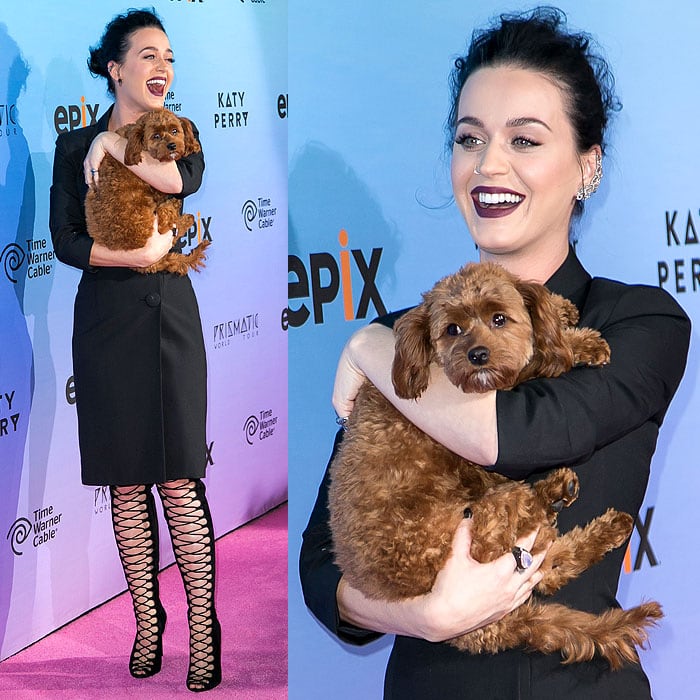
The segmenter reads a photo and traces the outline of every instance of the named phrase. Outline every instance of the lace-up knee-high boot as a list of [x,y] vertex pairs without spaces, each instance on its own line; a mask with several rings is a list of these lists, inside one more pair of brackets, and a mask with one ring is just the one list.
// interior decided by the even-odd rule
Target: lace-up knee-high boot
[[170,532],[177,564],[181,573],[188,603],[188,618],[190,633],[190,660],[187,681],[187,688],[194,692],[207,691],[221,682],[221,629],[216,615],[214,599],[215,569],[215,548],[213,528],[203,482],[196,479],[167,482],[157,486]]
[[162,659],[162,637],[166,621],[166,613],[159,599],[158,576],[159,565],[158,526],[154,500],[150,486],[137,485],[133,486],[110,486],[112,503],[111,508],[113,527],[118,550],[133,605],[137,625],[136,636],[129,662],[130,674],[137,678],[145,678],[160,672]]

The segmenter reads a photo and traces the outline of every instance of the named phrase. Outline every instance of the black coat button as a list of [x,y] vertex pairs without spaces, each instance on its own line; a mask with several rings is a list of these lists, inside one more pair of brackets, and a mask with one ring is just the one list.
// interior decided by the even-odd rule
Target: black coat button
[[156,307],[160,305],[161,299],[160,295],[157,293],[149,293],[145,298],[146,304],[151,307]]

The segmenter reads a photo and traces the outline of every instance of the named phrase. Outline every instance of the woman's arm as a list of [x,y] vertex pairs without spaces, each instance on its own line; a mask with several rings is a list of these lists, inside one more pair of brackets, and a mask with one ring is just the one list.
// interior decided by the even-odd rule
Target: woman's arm
[[605,300],[591,319],[611,346],[611,361],[608,366],[597,368],[576,368],[555,379],[536,379],[523,383],[512,390],[477,394],[464,394],[449,382],[442,371],[434,367],[428,389],[417,401],[408,401],[397,398],[390,380],[394,349],[393,333],[383,325],[372,324],[352,336],[341,356],[332,403],[340,416],[348,415],[361,381],[365,376],[415,425],[454,452],[479,464],[492,465],[513,478],[525,478],[535,470],[583,461],[600,447],[617,439],[650,420],[660,424],[684,372],[690,336],[690,321],[671,296],[659,289],[600,281],[598,285]]
[[158,234],[156,218],[154,224],[152,235],[143,248],[129,251],[114,251],[94,242],[87,233],[83,202],[82,167],[84,151],[80,150],[79,145],[59,136],[56,143],[53,170],[53,177],[50,195],[50,226],[54,248],[58,259],[67,264],[83,270],[90,270],[95,267],[105,266],[114,267],[146,267],[156,262],[166,254],[172,246],[172,236]]
[[[94,242],[87,233],[83,201],[86,188],[85,168],[91,170],[92,166],[86,166],[84,143],[75,138],[74,133],[58,136],[54,157],[53,176],[50,197],[50,227],[54,249],[60,261],[86,271],[99,266],[118,267],[146,267],[156,262],[171,249],[173,239],[168,235],[156,234],[156,220],[152,236],[143,248],[131,251],[114,251]],[[180,189],[177,193],[177,197],[184,197],[197,191],[201,184],[205,165],[202,152],[198,152],[180,159],[173,165],[179,174]],[[198,140],[198,132],[193,124],[194,135]]]
[[[154,159],[149,153],[143,152],[141,161],[135,165],[126,166],[137,176],[159,191],[168,194],[179,194],[183,188],[183,181],[175,161],[162,162]],[[127,142],[126,138],[114,132],[106,131],[97,135],[90,146],[83,165],[86,183],[90,186],[99,186],[98,170],[103,159],[107,153],[123,164]]]
[[154,217],[153,229],[150,237],[142,248],[131,250],[112,250],[99,243],[94,242],[90,251],[89,264],[94,267],[128,267],[132,268],[147,267],[155,263],[167,254],[172,247],[173,237],[169,233],[161,234],[158,230],[158,218]]
[[[659,428],[684,373],[690,337],[690,320],[669,293],[655,287],[627,286],[605,280],[594,280],[588,306],[592,308],[583,321],[599,330],[611,347],[610,365],[597,368],[576,368],[554,379],[536,379],[525,383],[508,392],[497,392],[497,411],[499,431],[499,457],[495,469],[513,478],[525,478],[534,470],[587,461],[595,451],[622,438],[648,422]],[[606,301],[598,303],[590,299],[594,294]]]
[[452,451],[478,464],[493,465],[498,457],[498,443],[496,413],[496,392],[466,394],[452,384],[438,367],[433,367],[428,388],[418,400],[406,400],[396,396],[391,380],[391,370],[394,354],[394,338],[392,330],[378,323],[373,323],[355,332],[341,353],[333,394],[333,405],[339,416],[348,416],[352,410],[354,399],[366,376],[394,406],[419,428]]
[[93,242],[87,233],[83,201],[87,188],[84,182],[82,167],[84,152],[81,142],[76,138],[74,133],[58,135],[54,155],[52,181],[50,192],[49,226],[54,250],[58,259],[65,264],[84,270],[91,270],[90,259]]
[[[525,602],[530,596],[533,588],[543,578],[539,568],[545,556],[545,551],[534,557],[533,566],[521,573],[514,570],[513,556],[509,553],[488,564],[477,563],[470,555],[471,538],[470,521],[465,520],[459,526],[453,539],[451,555],[437,577],[432,590],[428,594],[396,602],[369,599],[348,584],[341,577],[336,594],[340,619],[359,628],[420,638],[433,642],[440,642],[471,631],[496,621]],[[518,542],[519,546],[528,549],[534,545],[534,534]]]
[[[299,563],[300,580],[306,604],[323,625],[342,640],[354,644],[363,644],[376,639],[379,633],[397,633],[435,641],[449,638],[496,620],[525,601],[533,588],[542,578],[538,570],[545,553],[536,557],[532,567],[522,574],[515,572],[513,556],[509,554],[489,564],[479,564],[469,556],[470,542],[469,521],[464,521],[453,538],[453,551],[430,594],[399,602],[385,602],[368,599],[344,581],[333,557],[332,535],[329,524],[328,495],[331,471],[327,469],[308,523],[303,535]],[[518,543],[528,550],[535,540],[533,534]],[[338,431],[331,461],[342,439],[343,431]]]
[[[134,166],[128,166],[136,175],[159,191],[183,198],[197,191],[201,186],[205,165],[203,152],[199,151],[183,157],[176,161],[161,162],[154,159],[147,153],[142,153],[142,161]],[[98,174],[99,166],[106,152],[123,164],[127,140],[114,132],[105,131],[99,134],[93,141],[83,163],[85,182],[91,186],[99,183]],[[197,127],[190,121],[195,140],[199,143],[199,133]]]

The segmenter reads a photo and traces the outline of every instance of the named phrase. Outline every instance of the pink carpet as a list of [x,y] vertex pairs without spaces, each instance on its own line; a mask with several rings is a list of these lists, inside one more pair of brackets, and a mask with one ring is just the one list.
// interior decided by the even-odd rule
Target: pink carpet
[[[161,597],[169,615],[164,637],[164,656],[162,671],[152,678],[137,680],[128,675],[128,661],[135,627],[130,600],[125,593],[99,607],[0,664],[0,697],[15,700],[52,698],[93,699],[196,697],[185,686],[188,661],[188,635],[184,591],[177,567],[171,566],[160,574]],[[218,540],[216,544],[217,562],[217,609],[223,632],[222,656],[223,678],[221,685],[199,697],[234,697],[241,700],[283,700],[287,697],[287,509],[285,504]]]

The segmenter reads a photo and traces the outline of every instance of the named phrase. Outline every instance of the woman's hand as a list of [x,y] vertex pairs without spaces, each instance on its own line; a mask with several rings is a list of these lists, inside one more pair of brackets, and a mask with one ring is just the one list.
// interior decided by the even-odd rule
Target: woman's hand
[[366,378],[366,373],[360,366],[358,362],[359,358],[373,357],[379,360],[383,355],[384,360],[379,367],[379,373],[388,368],[389,376],[394,350],[394,341],[392,331],[384,326],[377,324],[371,324],[361,328],[353,334],[345,346],[341,354],[336,372],[332,398],[332,404],[338,416],[342,418],[348,417],[353,410],[355,398]]
[[[539,570],[546,552],[534,556],[532,565],[523,572],[516,571],[514,556],[509,552],[491,563],[481,564],[470,556],[471,538],[471,521],[465,520],[460,523],[453,539],[452,553],[438,575],[430,593],[398,602],[389,602],[369,599],[341,579],[337,592],[338,608],[342,619],[365,629],[420,638],[433,642],[439,642],[466,633],[500,619],[526,601],[543,575]],[[529,550],[534,544],[536,532],[517,542],[518,546]]]
[[[487,625],[500,619],[526,601],[543,576],[539,569],[544,559],[546,551],[534,556],[532,565],[524,571],[516,571],[514,556],[509,552],[493,562],[482,564],[471,558],[471,521],[466,519],[460,523],[453,540],[452,552],[443,569],[438,573],[432,591],[419,601],[418,620],[420,627],[421,637],[434,642],[442,641]],[[537,532],[517,542],[518,546],[529,551],[534,544]]]
[[464,458],[485,466],[495,464],[498,456],[498,441],[496,411],[496,392],[465,393],[450,382],[442,369],[436,365],[431,365],[431,378],[427,389],[417,400],[397,398],[392,381],[392,367],[395,350],[395,341],[392,329],[376,323],[359,329],[351,337],[342,352],[337,370],[332,399],[333,407],[340,418],[345,418],[352,412],[357,394],[362,383],[367,379],[411,422],[438,442]]
[[114,154],[119,141],[121,138],[118,134],[108,131],[99,133],[93,140],[83,163],[85,181],[88,187],[97,187],[99,166],[107,153]]
[[[153,187],[161,192],[169,194],[177,194],[181,192],[183,185],[182,178],[175,161],[169,160],[162,162],[155,159],[147,152],[143,152],[140,163],[127,166],[133,173]],[[83,164],[85,181],[89,187],[99,187],[99,167],[107,153],[124,165],[127,139],[112,131],[105,131],[97,135],[91,144]]]
[[142,248],[133,251],[134,257],[133,267],[147,267],[157,262],[169,252],[173,244],[173,236],[171,232],[161,234],[158,230],[158,218],[157,215],[154,219],[153,229],[151,235]]
[[158,220],[157,215],[154,219],[152,233],[143,247],[138,249],[125,251],[108,249],[103,244],[93,243],[90,256],[90,265],[100,267],[114,267],[145,268],[157,262],[169,252],[173,244],[173,235],[169,232],[162,234],[158,232]]

